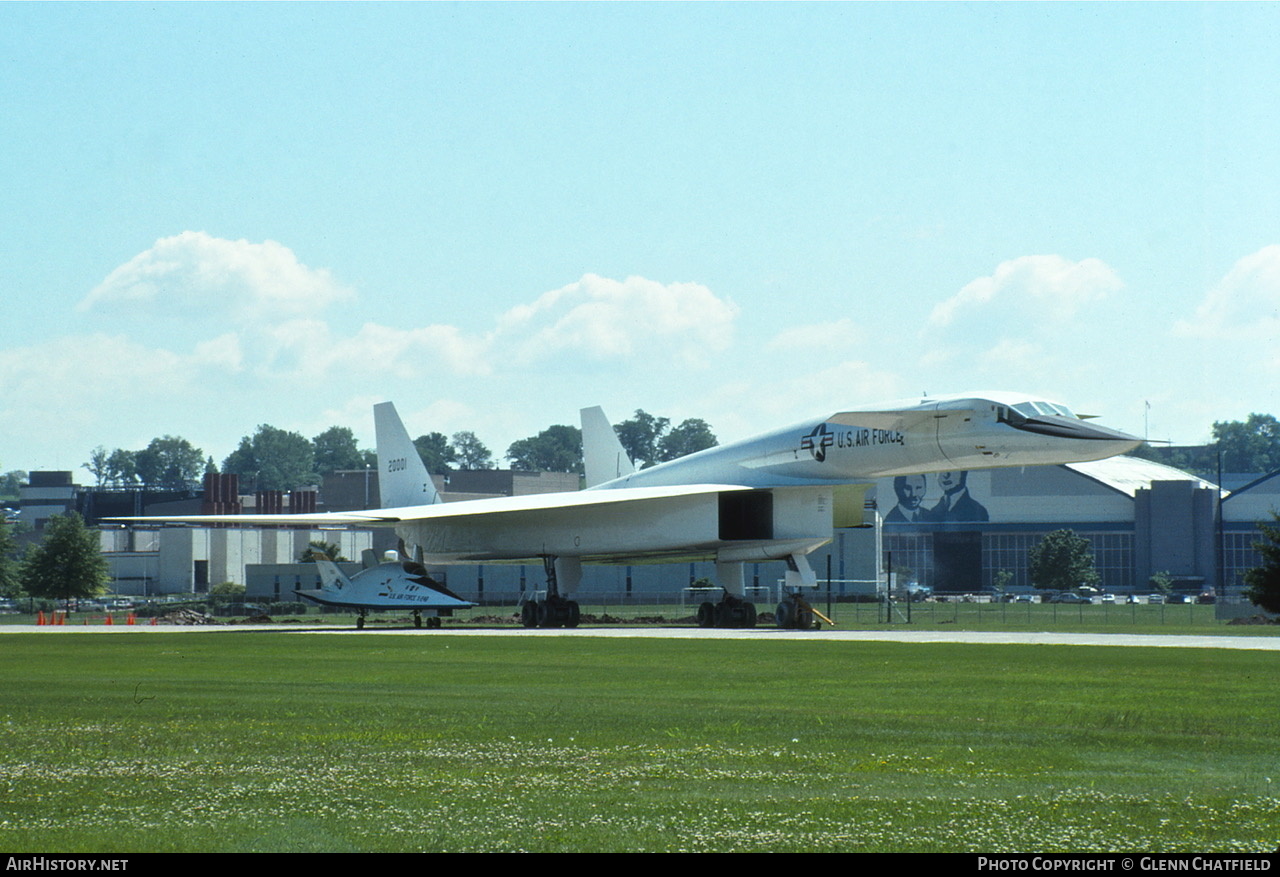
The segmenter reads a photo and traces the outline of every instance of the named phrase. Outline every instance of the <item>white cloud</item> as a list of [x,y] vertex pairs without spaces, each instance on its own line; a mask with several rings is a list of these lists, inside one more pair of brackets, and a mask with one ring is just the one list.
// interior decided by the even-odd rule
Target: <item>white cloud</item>
[[392,376],[400,378],[422,377],[444,371],[454,375],[485,375],[492,371],[487,342],[483,338],[467,335],[454,326],[438,325],[405,329],[368,322],[353,334],[344,336],[322,320],[295,320],[269,329],[270,353],[261,365],[264,372],[289,373],[317,376],[340,374],[355,376]]
[[490,342],[514,353],[517,361],[526,364],[558,356],[567,351],[580,352],[596,360],[627,358],[640,354],[649,360],[658,357],[674,357],[684,362],[703,361],[706,352],[723,350],[729,343],[738,309],[732,302],[718,297],[705,286],[694,283],[662,283],[634,276],[621,282],[589,273],[573,284],[543,294],[531,304],[518,306],[504,313]]
[[[0,421],[22,426],[13,433],[37,437],[35,459],[13,460],[14,464],[27,468],[49,464],[46,455],[71,446],[78,454],[99,443],[112,441],[103,436],[103,425],[109,423],[117,433],[131,431],[165,399],[188,398],[200,391],[210,363],[227,357],[217,342],[188,355],[147,347],[124,337],[95,334],[60,339],[39,345],[0,351],[0,385],[6,389],[0,402]],[[60,466],[72,469],[80,460],[71,461],[60,459]]]
[[256,340],[240,345],[253,351],[254,362],[248,364],[260,374],[317,378],[333,375],[436,379],[446,376],[481,377],[518,371],[524,377],[541,364],[554,363],[558,371],[584,357],[594,362],[612,361],[622,367],[634,362],[650,369],[665,363],[694,364],[728,345],[737,308],[696,283],[664,284],[636,277],[621,282],[588,274],[576,283],[544,294],[531,303],[514,307],[500,316],[489,331],[470,334],[455,326],[442,324],[405,328],[367,322],[351,335],[320,317],[292,319],[243,328]]
[[1050,319],[1067,319],[1084,305],[1101,300],[1123,288],[1124,284],[1111,268],[1094,257],[1075,262],[1058,255],[1030,255],[1002,262],[992,275],[978,278],[968,283],[954,296],[935,306],[928,321],[931,325],[944,327],[952,323],[960,313],[990,304],[998,298],[1003,305],[1011,307],[1047,307]]
[[355,331],[330,323],[322,311],[331,303],[355,296],[326,270],[304,266],[290,249],[270,239],[260,244],[217,238],[203,232],[186,231],[161,240],[114,270],[82,300],[77,309],[145,318],[144,329],[167,317],[180,319],[189,327],[203,325],[192,318],[204,313],[235,330],[214,339],[192,341],[196,357],[231,372],[246,370],[261,376],[389,375],[404,378],[432,375],[485,376],[556,360],[560,366],[578,356],[594,361],[696,364],[728,346],[738,311],[734,304],[696,283],[665,284],[635,276],[619,281],[591,274],[503,313],[488,331],[469,333],[453,325],[402,327],[366,322]]
[[780,332],[766,344],[766,349],[781,351],[802,351],[829,350],[847,347],[861,340],[861,334],[851,319],[844,318],[837,321],[792,327]]
[[800,369],[784,368],[773,371],[769,377],[754,376],[717,386],[697,395],[697,416],[708,420],[723,440],[730,441],[748,437],[807,418],[829,415],[856,406],[901,398],[908,392],[900,375],[881,369],[866,361],[846,360],[826,364],[820,358]]
[[[617,281],[591,274],[505,312],[484,329],[469,331],[455,325],[400,326],[342,321],[323,307],[352,294],[327,273],[306,267],[284,246],[220,240],[202,233],[188,232],[164,239],[110,273],[78,306],[99,327],[111,322],[123,330],[53,338],[29,348],[0,351],[0,415],[41,437],[42,451],[80,455],[93,444],[128,447],[164,432],[187,435],[221,457],[257,422],[271,422],[286,428],[311,428],[331,414],[365,421],[370,394],[399,401],[403,413],[418,410],[423,429],[475,429],[489,439],[516,429],[513,412],[527,411],[526,421],[570,419],[581,399],[623,379],[632,388],[660,386],[677,369],[689,370],[729,346],[738,312],[733,303],[696,283],[661,283],[636,276]],[[24,436],[0,443],[0,455],[11,457]],[[127,400],[132,417],[121,419],[121,400]],[[566,407],[558,393],[576,396]]]
[[186,231],[159,241],[110,273],[77,307],[83,310],[144,304],[149,315],[156,310],[187,315],[209,307],[219,316],[241,323],[315,312],[334,302],[351,297],[353,292],[335,281],[327,270],[311,268],[301,263],[290,249],[270,239],[260,244],[216,238],[204,232]]
[[983,352],[978,359],[980,367],[996,374],[1025,373],[1034,371],[1037,365],[1046,361],[1046,353],[1038,344],[1016,339],[1002,339],[993,347]]
[[1273,343],[1280,339],[1280,245],[1270,245],[1239,260],[1223,278],[1208,293],[1191,320],[1178,321],[1174,328],[1175,335],[1247,342],[1267,341]]

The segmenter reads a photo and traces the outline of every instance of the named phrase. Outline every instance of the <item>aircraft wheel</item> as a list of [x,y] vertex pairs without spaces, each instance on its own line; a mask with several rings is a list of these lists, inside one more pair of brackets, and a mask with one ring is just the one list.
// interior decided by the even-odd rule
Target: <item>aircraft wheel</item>
[[787,629],[793,627],[793,604],[789,601],[784,601],[778,604],[775,613],[776,627],[783,629]]
[[742,626],[746,628],[752,628],[756,627],[758,618],[757,610],[753,602],[746,602],[744,605],[744,617]]
[[815,629],[815,617],[811,609],[804,607],[799,609],[796,615],[795,628],[802,630],[810,630]]
[[415,613],[413,619],[414,626],[417,630],[421,628],[423,623],[420,614]]
[[521,608],[521,622],[523,627],[528,628],[536,627],[538,623],[537,603],[533,601],[526,601]]
[[365,625],[365,620],[363,616],[358,616],[356,623],[357,630],[362,630]]
[[431,629],[439,629],[442,624],[441,619],[437,616],[428,618],[428,627]]
[[580,622],[580,605],[575,601],[568,602],[568,616],[565,622],[565,626],[569,628],[576,628]]
[[696,616],[697,623],[700,628],[709,628],[714,626],[715,622],[715,605],[710,602],[702,602],[699,607]]
[[555,621],[553,608],[548,601],[538,601],[536,610],[537,626],[544,628],[553,626]]

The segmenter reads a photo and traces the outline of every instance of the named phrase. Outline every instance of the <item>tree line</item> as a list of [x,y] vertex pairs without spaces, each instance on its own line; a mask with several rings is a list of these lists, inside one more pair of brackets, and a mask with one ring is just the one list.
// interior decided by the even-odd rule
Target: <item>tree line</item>
[[1204,445],[1168,447],[1146,444],[1134,451],[1133,455],[1175,467],[1216,483],[1218,475],[1219,459],[1221,454],[1221,471],[1225,473],[1270,473],[1280,469],[1280,423],[1274,415],[1253,413],[1244,421],[1214,422],[1212,429],[1212,441]]
[[[185,438],[169,435],[155,438],[142,450],[95,448],[82,467],[93,475],[98,486],[117,488],[142,487],[155,490],[193,490],[208,472],[240,475],[244,489],[290,490],[318,483],[322,477],[340,470],[357,470],[376,466],[376,452],[360,448],[350,427],[333,426],[310,439],[300,434],[262,423],[253,434],[242,437],[236,449],[220,465]],[[639,408],[633,417],[614,425],[619,438],[636,465],[643,468],[717,445],[717,439],[705,420],[692,418],[672,427],[669,417],[656,417]],[[576,426],[554,425],[536,434],[512,443],[504,456],[515,470],[582,473],[582,431]],[[436,431],[417,437],[413,442],[429,472],[440,475],[457,470],[495,469],[494,453],[471,431],[458,431],[450,437]]]

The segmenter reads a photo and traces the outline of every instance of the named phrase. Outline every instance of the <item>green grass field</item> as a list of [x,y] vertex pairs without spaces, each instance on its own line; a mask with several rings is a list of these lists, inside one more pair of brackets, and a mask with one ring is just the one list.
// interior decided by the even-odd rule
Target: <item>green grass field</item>
[[607,851],[639,850],[942,851],[1264,851],[1280,841],[1280,710],[1275,653],[1221,650],[760,641],[684,641],[287,634],[249,632],[6,636],[0,719],[0,848],[15,852],[204,850]]

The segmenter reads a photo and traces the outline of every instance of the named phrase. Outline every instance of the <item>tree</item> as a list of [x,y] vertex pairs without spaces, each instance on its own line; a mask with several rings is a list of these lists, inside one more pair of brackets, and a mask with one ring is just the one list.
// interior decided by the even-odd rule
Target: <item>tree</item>
[[138,483],[136,452],[114,449],[107,460],[107,482],[108,486],[125,487],[134,485]]
[[429,474],[444,474],[450,472],[450,464],[457,462],[457,453],[449,443],[448,437],[438,432],[432,432],[412,440]]
[[658,443],[658,456],[660,461],[668,461],[719,445],[718,440],[705,420],[692,418],[684,421],[661,438]]
[[91,453],[90,460],[81,465],[93,475],[98,486],[116,487],[129,486],[137,483],[137,472],[136,457],[139,452],[125,451],[117,448],[109,452],[102,446],[98,446]]
[[166,435],[152,440],[147,448],[134,454],[138,477],[145,486],[154,489],[185,490],[194,488],[201,480],[205,466],[205,457],[203,451],[195,447],[185,438]]
[[110,578],[107,561],[102,555],[97,533],[86,528],[81,517],[74,512],[51,517],[46,524],[43,541],[29,549],[22,563],[21,576],[26,591],[33,596],[54,599],[70,599],[96,596],[104,591]]
[[247,590],[246,585],[229,581],[225,581],[211,587],[209,592],[211,596],[230,599],[239,598],[243,598]]
[[1218,457],[1221,453],[1221,471],[1235,473],[1268,473],[1280,469],[1280,422],[1272,415],[1253,413],[1244,421],[1215,422],[1212,427],[1213,443],[1202,445],[1166,447],[1144,444],[1130,453],[1135,456],[1163,463],[1213,481],[1218,477]]
[[478,438],[474,432],[468,431],[454,433],[451,443],[461,469],[466,470],[489,469],[493,468],[492,453]]
[[225,474],[237,474],[254,481],[256,490],[290,490],[315,484],[317,477],[314,469],[315,457],[313,444],[299,433],[286,431],[263,423],[252,438],[243,436],[238,447],[224,462],[222,469]]
[[94,476],[96,485],[102,486],[107,482],[109,452],[100,444],[91,453],[90,460],[81,466],[87,470]]
[[16,559],[17,545],[10,523],[0,515],[0,597],[12,598],[20,595],[22,589],[19,574],[19,564]]
[[0,475],[0,498],[11,499],[17,499],[19,496],[19,490],[21,486],[28,478],[28,472],[21,470],[12,470]]
[[1221,452],[1223,472],[1252,472],[1265,473],[1280,469],[1280,424],[1274,416],[1254,413],[1249,415],[1247,421],[1215,422],[1213,426],[1214,440]]
[[1095,568],[1091,542],[1069,529],[1063,529],[1048,533],[1039,544],[1030,549],[1028,556],[1028,570],[1033,586],[1038,589],[1067,591],[1082,586],[1096,586],[1100,580]]
[[[1262,565],[1249,570],[1244,574],[1245,595],[1253,604],[1271,613],[1280,613],[1280,526],[1258,523],[1258,527],[1263,538],[1254,543],[1254,548],[1262,556]],[[1272,511],[1273,523],[1280,525],[1280,514]]]
[[342,556],[341,549],[338,545],[320,540],[313,540],[308,543],[308,547],[299,557],[299,563],[314,562],[319,555],[326,559],[337,562],[344,562],[348,560],[346,557]]
[[564,425],[554,425],[531,437],[514,442],[507,451],[506,458],[510,460],[513,468],[533,471],[580,472],[582,467],[582,436],[580,428]]
[[619,440],[633,462],[640,468],[645,468],[715,446],[719,443],[706,421],[696,418],[687,419],[673,429],[668,418],[656,417],[641,409],[637,409],[633,418],[613,425]]
[[322,475],[330,474],[336,471],[362,469],[365,465],[365,457],[358,447],[352,430],[347,427],[333,426],[312,439],[316,472]]
[[647,468],[659,461],[658,443],[671,424],[668,418],[657,418],[641,409],[637,409],[633,418],[614,425],[615,432],[631,460],[640,468]]

